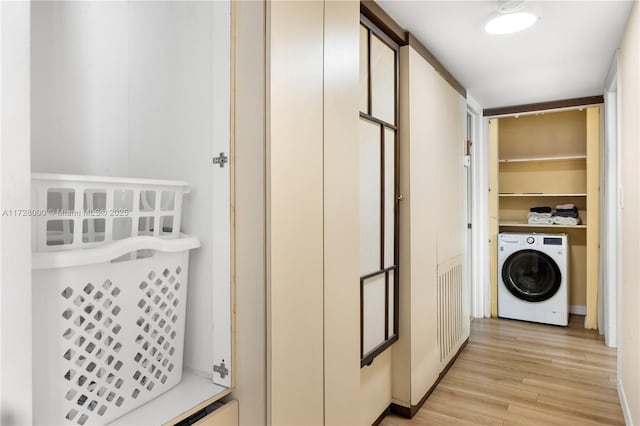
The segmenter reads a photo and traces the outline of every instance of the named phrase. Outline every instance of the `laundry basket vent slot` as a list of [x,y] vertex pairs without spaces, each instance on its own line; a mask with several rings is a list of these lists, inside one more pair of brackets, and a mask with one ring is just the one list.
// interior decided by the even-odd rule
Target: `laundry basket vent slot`
[[61,314],[67,323],[62,336],[68,345],[63,356],[68,367],[64,377],[69,384],[64,397],[73,404],[64,417],[71,422],[81,425],[85,424],[92,414],[102,416],[113,406],[120,407],[125,400],[120,391],[126,379],[120,376],[119,372],[124,364],[117,356],[123,344],[116,339],[122,327],[115,319],[121,310],[116,300],[121,290],[109,280],[105,280],[101,285],[97,286],[92,283],[87,283],[77,292],[70,287],[66,287],[60,294],[67,307]]
[[139,333],[135,341],[139,346],[138,351],[134,357],[134,361],[138,364],[132,377],[138,383],[132,393],[134,400],[143,392],[151,392],[158,382],[164,384],[175,367],[175,361],[174,356],[176,349],[174,341],[177,335],[175,324],[178,319],[177,312],[180,300],[176,295],[180,287],[180,283],[176,277],[182,270],[179,265],[174,271],[165,268],[158,273],[152,270],[147,275],[146,280],[142,281],[138,287],[142,294],[137,304],[141,314],[135,323],[139,328]]

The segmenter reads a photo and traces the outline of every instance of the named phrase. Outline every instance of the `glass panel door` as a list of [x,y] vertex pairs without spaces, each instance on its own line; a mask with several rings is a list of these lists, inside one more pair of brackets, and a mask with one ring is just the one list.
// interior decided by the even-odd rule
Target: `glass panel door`
[[398,297],[397,272],[397,228],[397,140],[398,46],[378,28],[364,17],[361,16],[360,39],[360,249],[361,336],[361,365],[367,365],[379,354],[397,340],[397,303]]

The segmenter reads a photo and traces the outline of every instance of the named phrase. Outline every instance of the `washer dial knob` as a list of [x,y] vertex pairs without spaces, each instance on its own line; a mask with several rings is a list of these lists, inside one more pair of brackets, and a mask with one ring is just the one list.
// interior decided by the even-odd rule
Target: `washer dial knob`
[[529,244],[533,244],[535,241],[534,237],[533,237],[529,236],[531,237],[527,237],[526,242]]

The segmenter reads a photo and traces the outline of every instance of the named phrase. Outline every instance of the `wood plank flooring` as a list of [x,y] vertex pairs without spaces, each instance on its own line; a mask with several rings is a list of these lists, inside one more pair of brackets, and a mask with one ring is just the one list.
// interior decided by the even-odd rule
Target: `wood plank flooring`
[[616,350],[606,347],[602,338],[597,332],[583,329],[584,317],[574,316],[568,328],[499,319],[477,319],[472,322],[469,343],[421,409],[412,420],[390,415],[382,421],[383,426],[447,425],[591,425],[596,424],[625,425],[616,389]]

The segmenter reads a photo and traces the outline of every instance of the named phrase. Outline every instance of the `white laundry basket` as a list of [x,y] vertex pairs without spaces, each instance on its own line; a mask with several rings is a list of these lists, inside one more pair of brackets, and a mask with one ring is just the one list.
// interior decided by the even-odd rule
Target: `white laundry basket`
[[[75,231],[73,241],[47,230],[45,218],[38,216],[36,228],[41,232],[36,236],[32,264],[33,292],[33,348],[34,422],[39,425],[88,424],[103,425],[147,402],[179,383],[181,379],[187,292],[189,250],[199,246],[199,239],[179,233],[179,226],[174,223],[170,235],[163,235],[151,226],[144,233],[117,240],[109,235],[113,227],[99,228],[104,232],[100,241],[91,241],[87,248],[77,241]],[[130,180],[109,182],[116,186],[104,191],[96,184],[101,178],[87,177],[84,188],[80,177],[74,177],[74,197],[81,198],[76,191],[99,190],[109,199],[109,192],[123,187],[138,195],[145,191],[168,192],[166,182],[145,181],[139,188]],[[156,203],[152,214],[160,215],[168,211],[179,217],[178,201],[171,210],[162,210],[162,205]],[[87,218],[81,216],[71,219],[78,222]],[[187,187],[181,183],[180,197]]]

